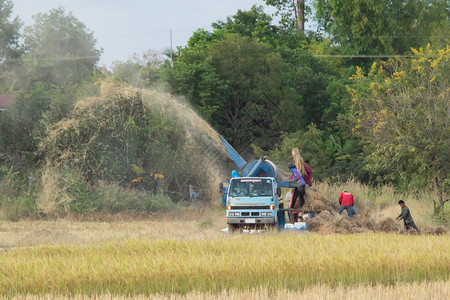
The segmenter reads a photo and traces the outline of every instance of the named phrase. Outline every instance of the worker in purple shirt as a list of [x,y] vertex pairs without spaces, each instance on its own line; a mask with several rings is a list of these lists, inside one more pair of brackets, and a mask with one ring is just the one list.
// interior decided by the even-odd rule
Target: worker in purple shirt
[[310,164],[309,160],[305,160],[304,163],[304,167],[307,175],[303,177],[304,180],[307,185],[311,187],[312,185],[312,176],[313,170]]

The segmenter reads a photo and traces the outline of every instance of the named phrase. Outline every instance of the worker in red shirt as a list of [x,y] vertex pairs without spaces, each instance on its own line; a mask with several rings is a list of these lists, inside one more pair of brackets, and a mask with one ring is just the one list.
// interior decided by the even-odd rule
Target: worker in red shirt
[[345,191],[340,194],[339,199],[340,206],[338,212],[340,214],[342,213],[344,209],[346,210],[349,217],[352,218],[353,214],[354,199],[353,195],[349,192],[345,190]]

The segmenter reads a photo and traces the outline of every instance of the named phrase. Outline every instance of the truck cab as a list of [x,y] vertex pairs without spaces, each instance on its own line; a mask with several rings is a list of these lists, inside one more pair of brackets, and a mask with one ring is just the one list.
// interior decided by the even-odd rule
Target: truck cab
[[281,194],[281,189],[277,187],[277,181],[272,177],[238,177],[231,179],[227,194],[226,205],[226,213],[228,228],[230,232],[232,232],[243,229],[254,229],[275,228],[278,224],[279,197]]

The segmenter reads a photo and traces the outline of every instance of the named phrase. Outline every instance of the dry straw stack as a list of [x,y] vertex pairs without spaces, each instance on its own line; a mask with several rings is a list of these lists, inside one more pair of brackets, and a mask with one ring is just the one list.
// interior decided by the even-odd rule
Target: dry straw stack
[[306,171],[304,165],[304,161],[300,153],[298,148],[293,148],[292,151],[292,155],[294,162],[295,165],[302,175],[303,176],[307,175],[306,174]]
[[[391,218],[385,218],[379,222],[375,221],[368,211],[363,211],[350,219],[344,211],[341,215],[337,213],[338,207],[337,203],[327,199],[318,191],[308,187],[306,190],[305,205],[300,209],[305,210],[321,211],[315,217],[307,220],[306,223],[308,231],[316,232],[322,234],[350,234],[370,232],[404,233],[401,223],[397,222]],[[422,230],[422,234],[443,235],[448,232],[442,227],[428,227]]]

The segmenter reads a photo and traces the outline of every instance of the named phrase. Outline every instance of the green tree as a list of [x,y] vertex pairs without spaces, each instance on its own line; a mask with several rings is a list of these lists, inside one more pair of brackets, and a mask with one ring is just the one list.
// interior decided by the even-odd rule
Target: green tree
[[316,0],[316,19],[323,30],[331,35],[334,42],[350,49],[357,54],[378,54],[383,55],[407,53],[411,46],[418,47],[429,42],[441,43],[443,45],[448,42],[448,38],[450,34],[450,27],[449,23],[450,17],[449,4],[447,0],[367,0],[363,1],[355,0]]
[[40,82],[35,82],[29,89],[17,93],[15,103],[8,108],[8,110],[0,114],[0,150],[4,155],[6,165],[11,165],[17,168],[33,168],[38,159],[36,154],[37,146],[36,139],[40,134],[42,127],[40,123],[43,114],[49,110],[52,102],[58,95],[58,89],[53,85]]
[[11,84],[10,78],[13,67],[18,64],[17,60],[18,60],[23,51],[19,44],[21,23],[18,16],[12,19],[11,16],[13,8],[13,4],[11,0],[0,0],[0,88],[3,90],[10,90]]
[[44,128],[41,122],[43,116],[50,120],[57,122],[67,114],[78,97],[92,92],[93,75],[95,66],[101,52],[95,48],[95,40],[92,33],[87,30],[85,26],[70,13],[66,15],[65,10],[61,7],[44,14],[38,14],[35,18],[36,24],[25,28],[25,37],[26,53],[22,56],[22,60],[9,69],[3,78],[9,87],[16,95],[16,103],[0,116],[0,124],[2,140],[2,150],[7,153],[6,157],[14,157],[18,159],[11,159],[12,165],[34,164],[39,158],[36,154],[36,141],[41,135]]
[[274,39],[276,39],[278,34],[278,27],[272,24],[272,17],[264,12],[262,6],[254,6],[248,11],[237,10],[239,11],[231,17],[228,17],[226,21],[219,21],[212,24],[214,31],[222,31],[226,33],[235,33],[244,36],[255,37],[258,41],[270,44],[274,43]]
[[251,142],[257,142],[266,147],[272,144],[279,139],[279,130],[291,130],[302,126],[305,121],[301,118],[303,111],[298,100],[285,84],[284,74],[287,69],[279,54],[275,53],[267,46],[251,38],[234,34],[226,34],[221,40],[214,43],[202,50],[188,48],[182,50],[174,64],[174,68],[169,70],[168,79],[177,94],[185,95],[194,104],[213,126],[219,130],[234,145],[238,148],[246,147]]
[[6,61],[17,58],[20,54],[19,37],[20,39],[20,29],[22,24],[18,16],[12,19],[11,20],[11,16],[13,8],[13,2],[10,0],[0,0],[0,65]]
[[28,57],[32,62],[30,66],[33,80],[41,80],[46,82],[55,84],[62,87],[69,86],[79,83],[91,75],[100,57],[102,50],[96,48],[96,41],[92,32],[87,29],[85,25],[69,12],[68,14],[62,6],[58,8],[50,10],[50,13],[40,13],[34,16],[35,24],[25,28],[24,37]]
[[450,70],[450,47],[440,50],[434,50],[428,45],[426,49],[413,50],[414,58],[410,60],[400,59],[392,60],[379,66],[375,62],[368,75],[364,75],[360,68],[353,77],[354,83],[349,89],[353,97],[354,125],[353,132],[361,138],[369,153],[367,168],[378,175],[385,181],[409,182],[421,179],[430,185],[432,184],[439,193],[439,201],[434,203],[435,212],[439,212],[445,203],[449,185],[450,155],[450,108],[449,104],[450,94],[450,84],[448,75]]
[[296,147],[299,149],[301,154],[304,159],[310,160],[310,163],[314,170],[314,179],[321,180],[330,177],[328,170],[331,160],[331,158],[324,142],[323,132],[318,129],[315,125],[311,125],[305,130],[301,130],[291,133],[283,133],[281,137],[281,142],[272,150],[264,151],[257,145],[253,145],[256,157],[262,157],[266,156],[280,167],[287,166],[288,162],[292,162],[292,149]]
[[326,63],[322,62],[313,56],[309,50],[300,48],[292,49],[285,47],[278,49],[287,66],[285,75],[286,83],[296,99],[297,103],[303,107],[303,114],[297,116],[303,120],[302,127],[289,128],[290,132],[296,131],[312,123],[317,125],[318,128],[322,129],[335,119],[335,114],[331,112],[324,114],[325,110],[329,109],[330,103],[330,95],[327,90],[333,75],[333,73]]
[[290,127],[300,127],[303,123],[301,116],[303,111],[291,92],[285,85],[283,75],[286,71],[286,67],[278,53],[273,53],[269,47],[259,44],[255,40],[237,35],[229,35],[226,39],[211,48],[212,65],[219,75],[227,84],[227,109],[225,117],[226,123],[222,125],[222,131],[236,145],[248,145],[250,139],[267,148],[278,140],[278,131]]

